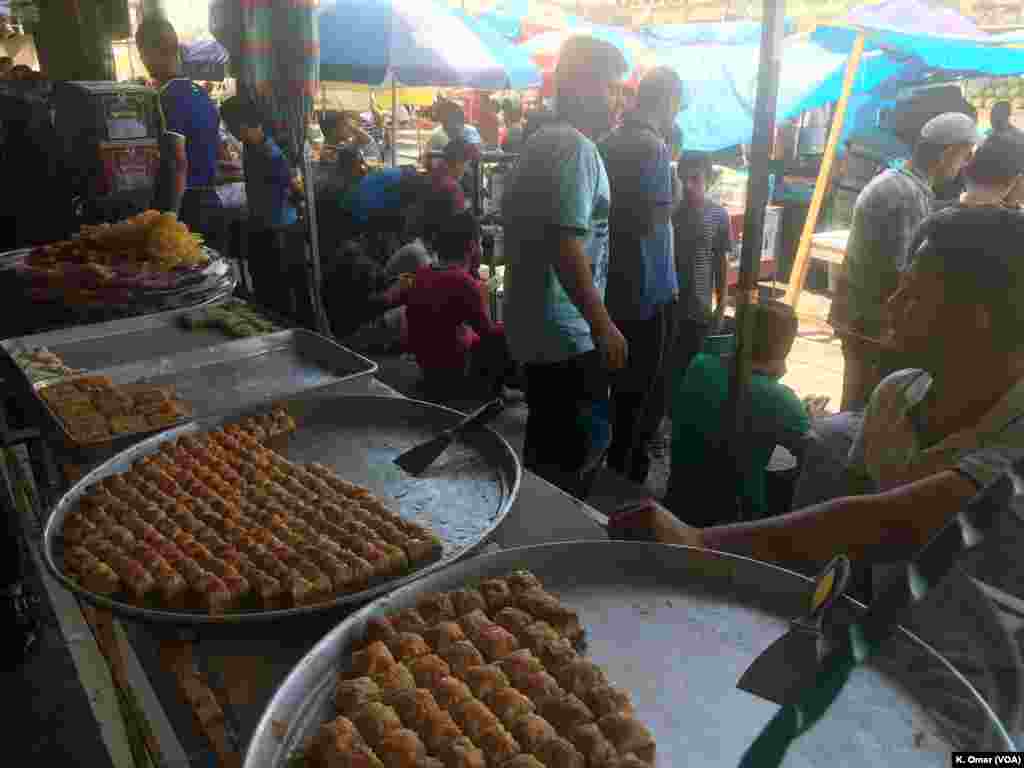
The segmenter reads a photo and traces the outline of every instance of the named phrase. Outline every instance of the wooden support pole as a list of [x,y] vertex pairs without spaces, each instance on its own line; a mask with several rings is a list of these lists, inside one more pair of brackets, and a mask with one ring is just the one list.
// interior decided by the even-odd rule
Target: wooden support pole
[[833,165],[844,124],[850,96],[852,92],[855,77],[861,61],[865,44],[865,34],[860,32],[857,37],[847,62],[841,94],[837,104],[826,148],[795,258],[786,295],[785,302],[796,308],[808,271],[811,240],[814,235],[827,188],[831,179]]

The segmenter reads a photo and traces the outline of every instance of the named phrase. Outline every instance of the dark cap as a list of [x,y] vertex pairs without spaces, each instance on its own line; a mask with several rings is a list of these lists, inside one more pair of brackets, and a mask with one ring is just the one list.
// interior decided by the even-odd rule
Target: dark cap
[[1024,138],[1015,134],[1004,133],[990,135],[979,145],[965,171],[969,179],[980,184],[998,184],[1007,183],[1017,176],[1024,174]]
[[921,129],[920,139],[930,144],[941,146],[951,146],[959,144],[977,144],[979,139],[978,129],[974,121],[966,115],[958,112],[949,112],[937,116],[928,121]]

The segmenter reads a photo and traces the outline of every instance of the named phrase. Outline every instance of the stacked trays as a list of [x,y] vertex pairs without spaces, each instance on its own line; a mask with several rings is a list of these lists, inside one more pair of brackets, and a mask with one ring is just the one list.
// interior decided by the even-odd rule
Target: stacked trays
[[308,765],[361,765],[386,768],[630,768],[654,764],[655,742],[649,730],[634,717],[630,694],[610,684],[602,668],[578,654],[585,637],[578,615],[546,591],[535,575],[520,569],[502,578],[485,579],[475,587],[422,596],[415,607],[368,623],[365,638],[336,682],[334,702],[338,716],[320,727],[303,755]]

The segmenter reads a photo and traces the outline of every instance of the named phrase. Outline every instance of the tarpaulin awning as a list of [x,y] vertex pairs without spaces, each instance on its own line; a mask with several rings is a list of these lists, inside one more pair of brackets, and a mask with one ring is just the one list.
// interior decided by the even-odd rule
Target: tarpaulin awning
[[[759,44],[761,36],[761,23],[752,21],[734,21],[730,22],[706,22],[686,24],[668,24],[645,27],[638,32],[647,47],[658,51],[675,48],[682,45],[712,44],[727,45],[748,45]],[[796,24],[790,19],[786,19],[783,34],[787,35],[796,31]]]
[[866,35],[866,50],[880,50],[895,58],[916,59],[929,69],[958,73],[998,76],[1006,76],[1024,73],[1024,49],[1007,46],[1005,40],[981,32],[973,23],[950,10],[936,11],[917,0],[891,0],[861,8],[851,13],[840,25],[818,27],[811,36],[813,40],[831,51],[845,53],[851,51],[857,35],[862,32]]
[[[685,108],[677,120],[683,132],[684,147],[690,150],[711,152],[751,141],[759,62],[759,46],[693,45],[659,53],[658,64],[673,67],[683,79]],[[841,92],[847,56],[827,50],[812,42],[799,40],[787,43],[782,56],[777,114],[781,121],[837,100]],[[905,65],[891,60],[881,54],[869,54],[864,57],[854,84],[854,93],[869,92],[903,70]]]
[[511,40],[523,40],[545,31],[572,28],[580,25],[583,21],[548,0],[497,0],[488,11],[482,13],[478,16]]
[[543,32],[516,47],[526,54],[546,72],[552,72],[556,67],[560,50],[565,41],[576,35],[583,35],[607,42],[623,53],[630,71],[635,67],[645,46],[639,36],[618,28],[599,25],[587,25],[569,30]]
[[435,0],[334,0],[324,1],[320,16],[321,66],[324,78],[378,85],[390,74],[401,84],[409,86],[457,86],[499,90],[514,87],[521,88],[541,84],[541,73],[528,61],[524,63],[522,54],[496,31],[480,33],[484,24],[477,19],[472,22]]

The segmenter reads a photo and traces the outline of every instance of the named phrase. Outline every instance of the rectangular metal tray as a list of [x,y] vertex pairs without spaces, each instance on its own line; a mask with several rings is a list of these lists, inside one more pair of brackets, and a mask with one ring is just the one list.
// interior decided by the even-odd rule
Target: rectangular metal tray
[[219,345],[236,339],[217,329],[187,330],[180,325],[180,318],[202,308],[211,308],[224,302],[227,297],[221,297],[213,301],[194,307],[94,324],[78,325],[63,329],[0,341],[0,346],[12,359],[16,352],[44,347],[60,357],[66,365],[87,371],[123,365],[135,361],[178,354]]
[[[109,377],[115,384],[146,383],[174,386],[178,397],[192,408],[192,417],[197,419],[256,406],[372,373],[378,369],[376,363],[318,334],[299,329],[239,340],[168,356],[135,361],[124,365],[92,370],[89,374]],[[72,443],[80,445],[67,430],[43,398],[39,397],[51,417]],[[115,439],[119,445],[127,439],[162,431],[154,429],[143,432],[118,435]],[[56,382],[34,387],[38,397],[39,390]]]

